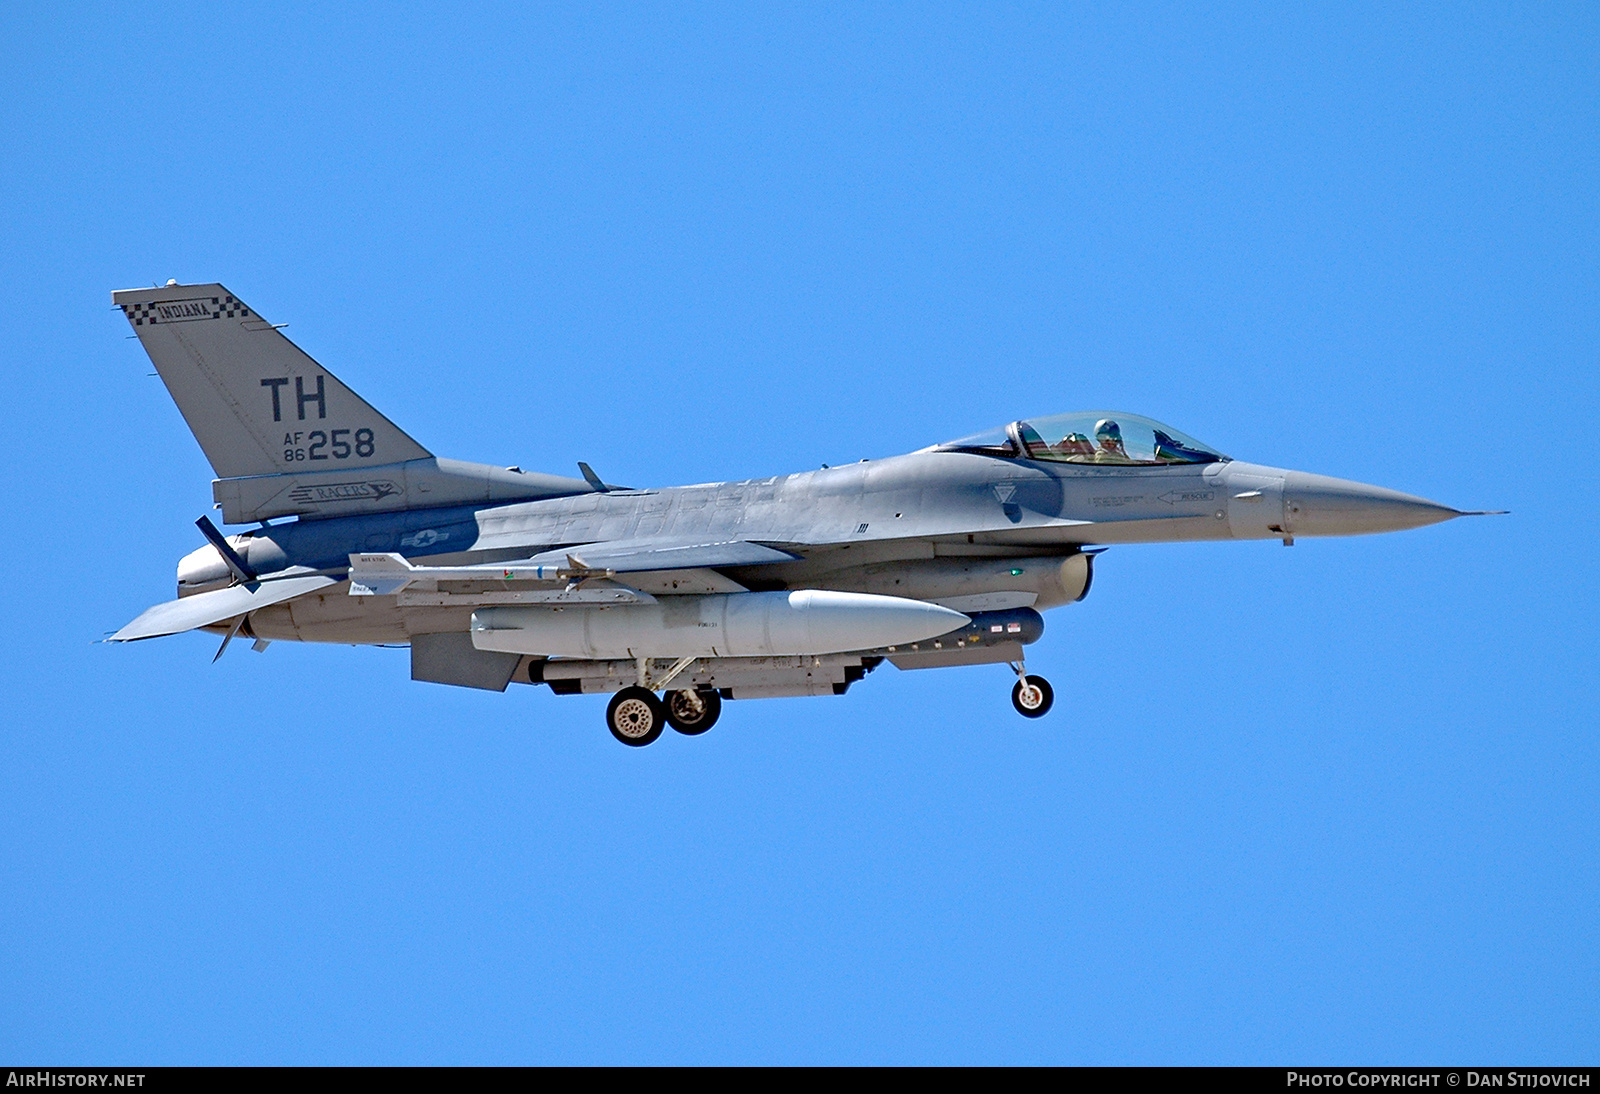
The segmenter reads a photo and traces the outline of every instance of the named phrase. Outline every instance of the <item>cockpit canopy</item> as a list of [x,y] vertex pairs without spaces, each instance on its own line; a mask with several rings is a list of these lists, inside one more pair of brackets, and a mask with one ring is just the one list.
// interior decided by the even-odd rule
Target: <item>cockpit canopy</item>
[[1014,422],[1007,426],[936,446],[939,451],[967,451],[999,457],[1109,466],[1163,466],[1228,461],[1228,457],[1173,428],[1142,416],[1111,411],[1088,411]]

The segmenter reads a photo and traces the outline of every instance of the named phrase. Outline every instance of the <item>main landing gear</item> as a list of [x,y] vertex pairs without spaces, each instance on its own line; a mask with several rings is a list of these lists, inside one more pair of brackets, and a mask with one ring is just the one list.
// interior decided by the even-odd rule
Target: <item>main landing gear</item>
[[665,716],[669,725],[680,733],[692,736],[701,734],[712,728],[720,716],[722,702],[721,697],[715,690],[706,689],[702,690],[680,690],[667,692],[664,700]]
[[652,692],[637,686],[622,689],[614,695],[607,708],[607,724],[613,736],[623,744],[640,747],[650,744],[660,737],[666,725],[666,712],[663,704]]
[[681,690],[666,692],[665,702],[645,687],[633,686],[618,691],[608,705],[606,718],[608,727],[617,740],[629,746],[641,747],[652,743],[660,737],[668,724],[684,735],[699,735],[712,728],[721,714],[721,696],[714,690]]
[[1012,689],[1012,704],[1018,712],[1027,718],[1038,718],[1048,713],[1054,703],[1053,689],[1046,679],[1040,676],[1027,675],[1022,661],[1011,665],[1019,679]]

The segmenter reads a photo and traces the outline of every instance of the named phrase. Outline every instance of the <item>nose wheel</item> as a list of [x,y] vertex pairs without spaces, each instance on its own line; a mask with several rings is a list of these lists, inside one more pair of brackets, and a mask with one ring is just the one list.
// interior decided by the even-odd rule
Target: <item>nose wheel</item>
[[1044,716],[1051,709],[1054,700],[1053,689],[1046,679],[1040,676],[1027,675],[1022,663],[1013,664],[1019,678],[1013,688],[1011,697],[1014,708],[1022,715],[1029,718],[1038,718]]
[[667,692],[664,700],[665,716],[667,723],[680,733],[693,736],[701,734],[712,728],[720,716],[722,701],[720,696],[715,690],[679,690]]
[[652,743],[660,737],[667,723],[667,711],[662,702],[650,691],[641,687],[627,687],[616,693],[607,707],[606,721],[611,733],[621,743],[634,747],[641,747]]

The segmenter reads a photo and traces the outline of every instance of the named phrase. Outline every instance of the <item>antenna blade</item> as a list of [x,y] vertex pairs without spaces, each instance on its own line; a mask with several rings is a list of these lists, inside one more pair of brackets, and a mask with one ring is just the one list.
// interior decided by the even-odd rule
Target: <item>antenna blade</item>
[[585,480],[598,492],[608,492],[611,488],[605,484],[587,463],[579,461],[577,465]]

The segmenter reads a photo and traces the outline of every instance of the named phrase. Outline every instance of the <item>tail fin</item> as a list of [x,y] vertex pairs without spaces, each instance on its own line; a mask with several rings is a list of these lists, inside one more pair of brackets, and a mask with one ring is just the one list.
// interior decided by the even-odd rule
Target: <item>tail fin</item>
[[432,455],[219,284],[185,285],[170,283],[166,287],[113,292],[112,301],[122,309],[219,478],[359,468],[427,458]]

